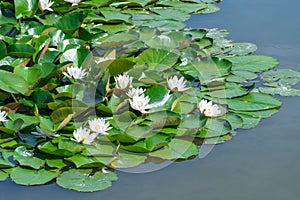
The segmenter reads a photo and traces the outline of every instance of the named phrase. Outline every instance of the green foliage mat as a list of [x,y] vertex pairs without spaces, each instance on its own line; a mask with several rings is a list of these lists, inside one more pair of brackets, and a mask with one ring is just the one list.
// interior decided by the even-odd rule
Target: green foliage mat
[[[83,192],[88,192],[106,189],[118,178],[114,169],[131,168],[157,160],[179,160],[198,156],[201,145],[224,143],[236,133],[236,129],[246,129],[255,127],[261,119],[269,117],[277,112],[281,105],[280,100],[271,95],[278,94],[284,96],[300,96],[300,91],[292,87],[300,81],[300,73],[290,70],[273,70],[280,62],[276,59],[268,56],[252,54],[257,49],[253,43],[235,43],[225,38],[228,34],[225,30],[211,29],[186,29],[184,23],[192,14],[209,13],[218,11],[217,0],[165,0],[161,1],[137,0],[130,1],[84,0],[75,5],[59,0],[54,0],[53,12],[42,8],[38,0],[17,0],[13,1],[0,1],[0,108],[3,115],[0,121],[0,180],[6,180],[9,176],[16,184],[27,185],[37,185],[50,183],[55,180],[59,186]],[[106,132],[101,132],[92,142],[76,139],[74,130],[80,127],[87,127],[89,121],[97,117],[106,120]],[[86,72],[85,78],[75,78],[68,73],[71,66]],[[140,88],[144,96],[140,100],[129,96],[129,87]],[[175,77],[182,78],[185,88],[171,87],[170,80]],[[199,104],[204,99],[213,104],[203,110]],[[143,110],[133,106],[142,102],[146,102]],[[130,83],[126,84],[118,80],[127,76]],[[219,112],[209,115],[208,111],[217,107]],[[104,125],[97,125],[103,129]]]

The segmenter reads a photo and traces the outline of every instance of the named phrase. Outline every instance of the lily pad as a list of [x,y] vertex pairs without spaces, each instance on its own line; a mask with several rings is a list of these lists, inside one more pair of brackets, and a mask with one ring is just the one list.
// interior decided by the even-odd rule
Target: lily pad
[[10,176],[13,181],[18,184],[23,185],[38,185],[45,184],[56,178],[58,175],[59,174],[58,171],[54,170],[49,171],[44,169],[36,170],[19,167],[15,167],[11,172]]
[[243,70],[253,72],[260,72],[264,71],[269,70],[277,66],[279,63],[278,59],[273,58],[273,57],[261,55],[250,55],[248,56],[241,56],[227,57],[226,59],[232,62],[232,70]]
[[118,179],[116,174],[112,172],[105,174],[100,171],[94,172],[90,169],[71,169],[59,175],[57,179],[57,184],[62,187],[68,189],[70,189],[83,192],[93,192],[103,190],[111,186],[112,185],[112,181],[114,181]]
[[234,110],[249,111],[254,111],[271,109],[280,107],[281,105],[281,101],[278,99],[272,96],[266,94],[253,92],[243,97],[242,97],[230,99],[227,99],[227,103],[229,108]]
[[169,146],[165,147],[164,148],[153,152],[149,154],[150,156],[157,157],[164,159],[170,160],[177,159],[186,159],[192,156],[197,155],[198,155],[199,151],[198,148],[193,142],[185,140],[178,139],[174,139],[167,145]]

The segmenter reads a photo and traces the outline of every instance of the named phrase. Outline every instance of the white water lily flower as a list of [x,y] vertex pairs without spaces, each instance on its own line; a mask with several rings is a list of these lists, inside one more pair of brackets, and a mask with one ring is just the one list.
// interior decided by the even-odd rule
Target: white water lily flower
[[85,70],[78,67],[75,67],[71,66],[73,67],[68,67],[67,69],[67,73],[65,72],[62,73],[69,78],[73,79],[75,80],[80,79],[82,80],[87,74],[87,72]]
[[216,117],[220,115],[221,114],[221,110],[220,110],[218,105],[212,103],[212,101],[207,102],[209,101],[203,99],[203,101],[202,99],[198,106],[200,111],[202,114],[203,115],[209,117]]
[[97,133],[90,133],[90,130],[89,129],[80,127],[81,128],[79,128],[75,130],[74,129],[73,135],[75,139],[72,139],[79,143],[87,144],[91,144],[98,135]]
[[53,11],[53,9],[51,9],[51,6],[55,3],[49,0],[39,0],[39,4],[38,5],[40,10],[42,11],[46,10],[51,11]]
[[129,96],[127,97],[133,98],[134,96],[138,96],[144,93],[146,91],[144,89],[140,88],[131,88],[126,94]]
[[66,2],[72,3],[72,6],[74,6],[78,5],[81,1],[82,0],[63,0]]
[[163,98],[163,100],[162,101],[150,104],[149,103],[150,99],[149,96],[145,96],[144,94],[138,95],[140,96],[135,96],[131,99],[129,99],[130,104],[132,108],[139,111],[143,113],[144,113],[148,112],[145,110],[162,106],[163,105],[168,101],[171,96],[169,93]]
[[124,75],[120,75],[116,77],[114,77],[116,84],[116,88],[119,89],[124,90],[133,86],[131,85],[132,83],[133,77],[131,77],[126,73],[122,74]]
[[135,96],[131,99],[129,99],[130,104],[133,109],[136,110],[137,110],[143,113],[146,112],[145,110],[150,108],[149,103],[150,99],[149,97],[144,95],[145,94],[142,94],[138,96]]
[[172,76],[174,77],[170,77],[167,81],[168,88],[172,91],[176,91],[181,92],[189,89],[189,87],[186,87],[186,85],[187,81],[183,78],[185,77],[178,78],[177,76]]
[[7,115],[7,112],[5,111],[0,111],[0,122],[4,122],[9,120],[6,119]]
[[107,131],[111,129],[113,128],[109,126],[111,125],[110,124],[109,122],[105,122],[105,119],[101,118],[97,118],[97,119],[90,120],[88,121],[90,129],[94,132],[105,135],[109,134],[105,131]]

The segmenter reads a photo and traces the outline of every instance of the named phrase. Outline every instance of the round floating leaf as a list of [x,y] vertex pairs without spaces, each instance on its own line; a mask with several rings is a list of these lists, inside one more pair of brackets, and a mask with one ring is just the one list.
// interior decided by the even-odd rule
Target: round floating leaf
[[163,71],[170,68],[177,62],[178,58],[179,57],[177,53],[160,49],[152,49],[152,48],[146,50],[139,55],[136,60],[137,61],[137,65],[148,65],[150,70]]
[[14,167],[14,164],[13,164],[9,161],[5,159],[1,158],[0,159],[0,169],[2,169]]
[[24,94],[27,92],[28,88],[28,83],[20,76],[7,71],[1,70],[0,71],[0,78],[1,76],[0,83],[0,90],[3,90],[8,92],[17,94],[18,93]]
[[254,44],[250,43],[246,43],[242,42],[244,43],[234,43],[234,46],[229,53],[235,55],[246,55],[256,51],[257,50],[257,46]]
[[14,160],[18,161],[18,163],[22,166],[30,167],[34,169],[39,169],[44,163],[44,161],[40,159],[33,156],[33,153],[29,152],[24,146],[21,146],[15,149]]
[[256,127],[259,123],[261,119],[262,118],[256,117],[254,117],[250,115],[244,114],[237,114],[238,116],[242,118],[243,123],[241,128],[246,129],[248,129]]
[[272,57],[267,56],[263,55],[250,55],[248,56],[241,56],[227,57],[226,59],[232,62],[232,70],[243,70],[253,72],[260,72],[265,71],[271,69],[275,67],[279,64],[279,60]]
[[163,148],[163,149],[155,151],[149,154],[151,156],[169,160],[182,158],[180,159],[186,159],[194,155],[198,155],[199,151],[198,147],[192,142],[190,141],[178,139],[173,139],[168,145],[168,146]]
[[297,84],[300,80],[300,72],[298,71],[287,69],[279,69],[275,71],[270,71],[264,72],[261,76],[263,80],[269,83],[274,83],[275,81],[279,83],[277,84],[280,86],[288,86]]
[[300,90],[292,88],[288,86],[284,86],[280,87],[275,87],[277,88],[269,87],[260,87],[259,90],[260,91],[267,94],[271,94],[273,95],[278,94],[282,96],[300,96]]
[[118,179],[116,174],[112,172],[107,174],[101,173],[103,172],[98,171],[94,173],[91,169],[71,169],[61,174],[60,175],[57,179],[57,184],[62,187],[65,188],[74,190],[82,192],[91,192],[103,190],[111,186],[112,185],[112,181],[114,181]]
[[60,58],[60,63],[69,61],[73,62],[73,66],[78,66],[80,67],[82,63],[83,63],[85,59],[90,53],[90,51],[85,48],[81,48],[77,49],[78,48],[72,48],[74,49],[70,49],[64,52]]
[[147,157],[143,154],[128,153],[124,153],[120,152],[117,156],[118,159],[117,159],[111,163],[111,166],[115,168],[128,168],[137,166],[141,164],[145,161]]
[[13,44],[7,47],[7,55],[21,57],[30,57],[35,53],[35,49],[31,45],[25,44],[19,43],[21,44]]
[[110,64],[108,68],[111,76],[115,76],[122,73],[127,71],[133,67],[135,63],[127,59],[120,58],[115,60]]
[[35,84],[38,80],[40,78],[41,72],[40,70],[34,67],[28,67],[20,66],[16,66],[14,69],[14,73],[24,78],[27,82],[29,86],[31,86]]
[[274,114],[278,112],[278,109],[269,109],[269,110],[253,111],[231,111],[237,114],[243,114],[251,116],[255,118],[266,118],[270,117]]
[[278,99],[274,97],[267,94],[259,93],[254,93],[254,92],[245,96],[237,98],[231,99],[227,99],[227,103],[229,108],[234,110],[249,111],[267,110],[268,109],[277,108],[281,106],[281,101]]
[[237,70],[238,71],[233,71],[231,72],[232,74],[226,77],[226,81],[240,83],[246,82],[248,80],[252,80],[257,78],[259,76],[256,73],[247,71],[243,71]]
[[[21,128],[22,129],[37,123],[39,122],[37,118],[34,116],[30,116],[25,114],[15,113],[9,113],[8,116],[11,120],[11,121],[15,121],[19,119],[21,119],[23,122],[23,124]],[[6,123],[10,124],[11,122],[9,121]],[[14,125],[13,122],[12,125]]]
[[[93,168],[104,167],[105,165],[105,163],[102,163],[100,158],[99,160],[98,157],[90,157],[84,156],[80,154],[78,154],[74,156],[69,158],[66,158],[66,160],[74,163],[77,168]],[[110,160],[113,160],[113,157],[110,157]]]
[[54,168],[61,169],[69,165],[68,163],[67,165],[66,161],[65,163],[63,159],[46,159],[46,163],[50,168]]
[[232,98],[247,95],[245,94],[249,93],[249,89],[238,84],[226,84],[226,88],[218,90],[209,91],[205,93],[207,95],[216,98]]
[[9,173],[5,172],[4,170],[0,170],[0,181],[4,181],[9,177]]
[[22,185],[38,185],[45,184],[56,178],[58,175],[58,171],[53,170],[49,171],[44,169],[39,170],[35,170],[18,167],[13,169],[10,175],[11,179],[16,183]]
[[79,28],[85,17],[85,15],[77,12],[78,13],[72,13],[64,15],[63,17],[59,19],[59,20],[56,24],[57,27],[62,30],[66,32],[71,33],[78,28]]
[[120,46],[132,43],[138,40],[139,38],[140,37],[136,34],[124,33],[120,33],[116,34],[110,35],[104,38],[101,38],[101,40],[97,41],[101,43],[101,46],[113,48],[114,47]]

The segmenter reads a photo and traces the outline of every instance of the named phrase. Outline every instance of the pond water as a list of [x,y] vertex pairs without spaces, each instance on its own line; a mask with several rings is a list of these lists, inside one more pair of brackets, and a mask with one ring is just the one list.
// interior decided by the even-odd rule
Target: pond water
[[[180,199],[190,200],[195,199],[216,200],[220,199],[231,200],[261,200],[270,199],[274,200],[291,199],[298,199],[300,195],[299,187],[300,183],[300,126],[298,125],[300,116],[299,107],[299,98],[288,97],[290,98],[282,98],[283,106],[277,114],[268,119],[263,120],[258,127],[248,130],[239,130],[237,135],[230,141],[222,145],[215,146],[208,156],[202,159],[197,158],[187,161],[174,163],[167,167],[151,173],[135,174],[119,172],[119,180],[113,183],[113,187],[101,192],[91,193],[80,193],[59,188],[54,184],[45,186],[31,187],[19,186],[9,181],[0,183],[0,199],[11,200],[21,199],[28,200],[68,199],[77,200],[106,200],[127,199],[134,200],[171,199],[175,200]],[[252,42],[258,45],[257,53],[276,57],[281,60],[280,68],[287,68],[300,70],[299,62],[300,56],[300,27],[298,22],[300,18],[300,0],[294,0],[277,1],[271,0],[225,0],[220,5],[222,10],[217,13],[203,16],[194,16],[187,22],[187,26],[198,28],[202,27],[227,29],[230,33],[230,38],[236,41]]]

